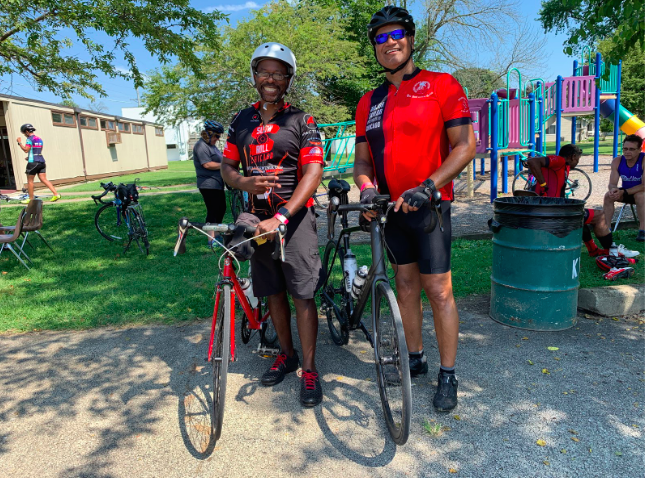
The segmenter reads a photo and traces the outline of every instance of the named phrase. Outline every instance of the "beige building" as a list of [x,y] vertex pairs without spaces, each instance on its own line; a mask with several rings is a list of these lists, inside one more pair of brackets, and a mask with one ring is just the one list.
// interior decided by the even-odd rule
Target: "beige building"
[[122,174],[156,170],[168,168],[163,126],[145,121],[126,118],[19,97],[0,95],[0,190],[20,189],[26,184],[25,153],[19,148],[16,139],[23,136],[20,131],[21,124],[30,123],[36,128],[36,135],[43,139],[43,153],[47,166],[47,177],[55,184],[61,184],[102,178]]

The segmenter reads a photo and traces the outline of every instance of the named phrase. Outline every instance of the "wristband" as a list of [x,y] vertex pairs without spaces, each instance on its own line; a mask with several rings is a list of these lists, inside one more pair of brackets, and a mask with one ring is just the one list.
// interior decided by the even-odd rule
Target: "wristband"
[[281,215],[285,217],[286,219],[290,219],[291,218],[291,214],[287,208],[283,206],[279,208],[277,212]]
[[360,192],[363,192],[363,190],[369,187],[375,188],[374,184],[371,182],[366,182],[368,183],[364,183],[360,188]]
[[544,183],[540,184],[540,187],[545,187],[547,184],[546,180]]
[[283,215],[279,213],[275,213],[274,218],[277,218],[281,223],[286,225],[289,222],[287,218]]

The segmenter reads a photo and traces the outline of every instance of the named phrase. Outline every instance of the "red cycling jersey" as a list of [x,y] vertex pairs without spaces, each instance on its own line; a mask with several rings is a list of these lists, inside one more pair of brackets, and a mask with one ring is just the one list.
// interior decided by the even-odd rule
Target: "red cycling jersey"
[[[224,157],[242,164],[244,176],[261,175],[279,175],[278,183],[281,187],[272,189],[263,195],[250,195],[251,212],[272,215],[290,199],[302,176],[302,166],[311,163],[323,164],[323,151],[321,137],[316,123],[313,117],[287,103],[272,117],[269,123],[264,124],[259,111],[260,103],[257,102],[249,108],[240,111],[233,120],[229,128],[226,146],[223,153]],[[313,199],[309,199],[306,207],[313,206]]]
[[[432,72],[417,68],[412,74],[405,75],[398,89],[388,81],[379,87],[365,94],[359,102],[356,113],[356,143],[367,142],[369,147],[378,189],[381,194],[389,194],[394,201],[406,190],[418,186],[440,167],[448,156],[450,146],[446,130],[455,126],[472,124],[471,116],[466,96],[460,84],[451,74]],[[443,199],[453,199],[453,187],[451,182],[440,189]]]
[[541,167],[541,171],[547,184],[547,190],[544,194],[543,188],[537,183],[535,191],[539,197],[543,195],[550,197],[565,197],[565,183],[570,169],[566,162],[565,158],[555,155],[548,155],[546,158],[546,162],[545,166]]

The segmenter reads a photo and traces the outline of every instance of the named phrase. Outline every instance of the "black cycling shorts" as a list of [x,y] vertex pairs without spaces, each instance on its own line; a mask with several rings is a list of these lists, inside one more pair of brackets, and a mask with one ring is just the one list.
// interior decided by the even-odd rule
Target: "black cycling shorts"
[[25,173],[28,175],[34,175],[34,176],[41,173],[46,173],[46,163],[44,162],[39,162],[33,161],[35,162],[28,162],[27,164]]
[[451,239],[450,201],[444,199],[441,203],[444,231],[440,230],[438,222],[433,232],[429,234],[424,232],[425,226],[430,223],[431,215],[435,213],[428,208],[405,214],[400,210],[395,214],[392,210],[388,216],[388,221],[385,226],[385,237],[388,248],[388,258],[392,264],[404,265],[418,262],[419,271],[423,274],[438,274],[450,272]]
[[[271,240],[257,247],[251,258],[251,267],[253,290],[256,297],[264,297],[277,294],[286,290],[292,297],[300,299],[309,299],[313,298],[323,274],[318,245],[316,221],[314,207],[301,209],[288,221],[285,242],[285,262],[272,259],[271,255],[275,249],[275,243]],[[268,216],[259,216],[262,221]]]

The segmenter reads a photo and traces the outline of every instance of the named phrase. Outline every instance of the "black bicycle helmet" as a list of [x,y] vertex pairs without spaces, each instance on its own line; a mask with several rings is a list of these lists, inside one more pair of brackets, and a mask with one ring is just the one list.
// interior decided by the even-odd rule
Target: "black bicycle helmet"
[[36,130],[34,126],[32,124],[26,123],[28,124],[23,124],[20,128],[21,133],[23,133],[23,134],[28,131],[29,132],[33,132]]
[[220,135],[224,132],[224,128],[222,124],[213,120],[206,120],[204,124],[204,130],[208,132],[212,132]]
[[369,41],[374,47],[376,33],[380,27],[390,24],[401,24],[405,29],[409,36],[415,36],[415,25],[412,17],[407,10],[399,7],[387,5],[373,15],[367,27]]

